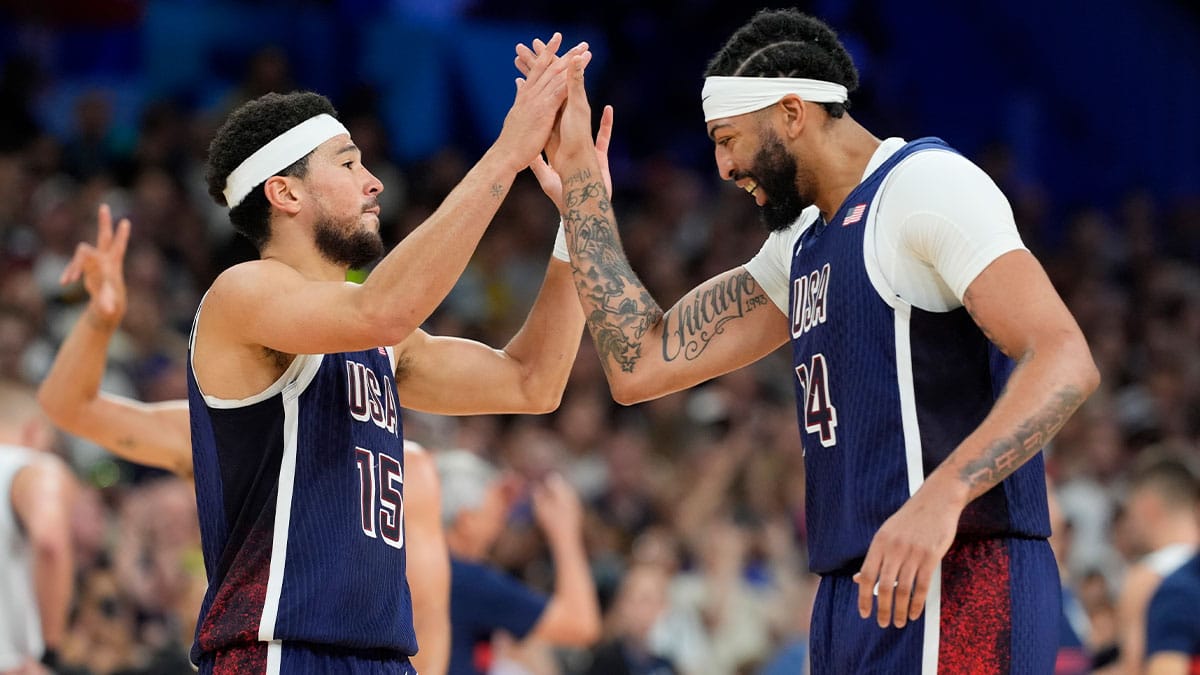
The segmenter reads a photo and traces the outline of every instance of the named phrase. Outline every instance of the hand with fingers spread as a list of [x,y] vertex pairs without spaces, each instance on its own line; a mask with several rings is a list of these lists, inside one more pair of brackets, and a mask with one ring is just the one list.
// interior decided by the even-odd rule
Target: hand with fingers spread
[[926,487],[920,490],[883,524],[872,539],[861,569],[853,578],[858,585],[858,605],[860,616],[865,619],[870,618],[873,601],[877,606],[876,618],[880,627],[894,626],[901,629],[909,621],[918,619],[923,612],[934,573],[953,542],[962,508],[955,508],[926,482]]
[[586,43],[577,44],[560,59],[556,54],[563,36],[556,32],[524,72],[525,77],[516,79],[517,92],[513,105],[506,117],[496,146],[502,148],[512,156],[519,170],[530,164],[545,146],[553,127],[557,112],[561,107],[566,94],[567,76],[567,66],[572,56],[588,53]]
[[122,268],[131,228],[130,222],[127,218],[120,220],[114,233],[110,207],[106,204],[101,204],[98,211],[98,232],[96,245],[85,243],[78,244],[74,256],[60,277],[60,283],[65,285],[73,283],[82,278],[90,297],[87,313],[90,320],[100,328],[112,330],[120,324],[126,309],[126,293]]

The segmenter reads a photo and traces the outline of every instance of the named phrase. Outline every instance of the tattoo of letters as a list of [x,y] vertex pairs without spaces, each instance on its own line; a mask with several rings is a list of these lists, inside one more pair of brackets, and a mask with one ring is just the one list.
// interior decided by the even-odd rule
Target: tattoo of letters
[[689,298],[682,299],[670,314],[664,316],[664,329],[662,339],[662,353],[665,361],[673,361],[681,356],[688,360],[696,359],[702,354],[716,336],[723,333],[728,322],[742,317],[755,308],[768,302],[749,272],[743,272],[700,289]]
[[972,490],[981,486],[986,490],[998,483],[1014,471],[1049,442],[1083,400],[1081,392],[1073,386],[1068,386],[1055,393],[1051,402],[1018,426],[1012,435],[995,441],[988,447],[983,456],[966,464],[960,474]]

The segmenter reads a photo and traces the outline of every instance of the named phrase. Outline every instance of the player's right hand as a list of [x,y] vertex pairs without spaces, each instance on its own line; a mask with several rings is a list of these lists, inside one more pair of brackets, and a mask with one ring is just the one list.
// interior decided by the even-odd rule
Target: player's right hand
[[529,165],[546,144],[557,114],[566,96],[568,56],[587,53],[587,43],[582,43],[571,49],[561,60],[556,55],[562,39],[561,34],[555,33],[535,60],[524,78],[517,78],[517,92],[514,102],[505,119],[497,145],[510,155],[513,168],[518,171]]
[[88,312],[90,318],[104,328],[113,329],[121,322],[126,309],[126,292],[122,268],[131,228],[130,220],[123,218],[119,223],[114,234],[111,211],[107,204],[101,204],[98,211],[98,229],[97,242],[95,246],[85,242],[78,244],[73,257],[60,277],[60,283],[65,285],[73,283],[82,277],[90,298]]

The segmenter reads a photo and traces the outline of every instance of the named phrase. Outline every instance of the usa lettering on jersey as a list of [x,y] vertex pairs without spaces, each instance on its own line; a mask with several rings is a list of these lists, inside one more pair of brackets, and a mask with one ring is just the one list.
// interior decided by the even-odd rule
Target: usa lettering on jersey
[[347,387],[350,414],[356,420],[365,422],[369,420],[381,428],[393,434],[397,434],[398,412],[394,388],[390,379],[386,374],[380,378],[369,366],[347,359]]
[[791,337],[797,338],[813,329],[813,328],[826,322],[827,295],[831,270],[831,264],[827,263],[818,270],[813,270],[810,274],[796,278],[793,282],[793,304],[791,314]]

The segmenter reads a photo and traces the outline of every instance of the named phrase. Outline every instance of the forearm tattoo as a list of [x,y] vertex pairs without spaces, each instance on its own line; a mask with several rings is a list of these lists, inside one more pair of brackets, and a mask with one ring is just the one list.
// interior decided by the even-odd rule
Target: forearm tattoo
[[699,289],[691,296],[680,301],[664,319],[664,329],[662,339],[662,353],[665,361],[673,361],[681,356],[685,359],[692,360],[699,357],[716,336],[724,332],[725,324],[734,319],[740,318],[755,308],[767,304],[767,299],[748,272],[743,272]]
[[1067,385],[1057,392],[1049,403],[1031,417],[1020,424],[1011,436],[995,441],[980,458],[970,461],[963,467],[960,476],[974,493],[986,491],[1013,472],[1049,442],[1085,398],[1077,387]]
[[662,318],[663,312],[647,291],[630,266],[621,247],[606,189],[601,181],[591,180],[590,172],[585,170],[567,177],[564,185],[566,189],[564,221],[575,280],[595,346],[606,371],[615,365],[625,372],[632,372],[642,357],[642,340],[649,328]]

